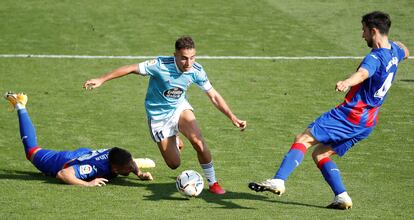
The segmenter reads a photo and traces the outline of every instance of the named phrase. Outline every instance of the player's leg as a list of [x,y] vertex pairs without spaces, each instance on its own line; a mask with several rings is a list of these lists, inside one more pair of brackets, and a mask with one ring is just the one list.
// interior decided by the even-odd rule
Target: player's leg
[[321,171],[325,179],[330,186],[335,195],[334,200],[327,208],[342,209],[348,209],[352,208],[352,201],[347,192],[343,184],[340,172],[338,168],[334,162],[330,158],[331,155],[336,154],[342,157],[350,149],[359,141],[364,139],[369,136],[373,129],[372,127],[366,128],[354,127],[353,129],[349,129],[349,132],[345,133],[343,132],[341,137],[349,137],[339,142],[336,142],[330,146],[320,144],[316,146],[312,155],[313,158],[318,167]]
[[37,143],[37,141],[35,129],[32,123],[28,113],[25,107],[28,99],[25,94],[18,94],[9,92],[5,94],[4,98],[9,101],[12,106],[17,109],[17,112],[19,120],[20,135],[24,146],[26,156],[28,160],[32,161],[35,153],[40,149]]
[[184,144],[182,140],[181,139],[177,133],[176,138],[176,142],[177,148],[178,148],[180,152],[184,149]]
[[314,149],[313,154],[312,152],[312,157],[317,166],[320,170],[324,178],[331,188],[335,195],[334,201],[327,208],[344,209],[350,209],[352,206],[352,201],[347,193],[341,177],[340,171],[334,162],[329,157],[337,153],[330,147],[322,144],[318,144]]
[[148,122],[151,137],[157,145],[168,167],[172,169],[177,169],[180,165],[181,161],[180,160],[180,154],[177,145],[177,140],[176,135],[179,131],[173,127],[177,127],[174,123],[174,116],[169,118],[165,118],[160,120],[153,120],[149,119]]
[[270,191],[276,194],[281,195],[285,192],[285,187],[284,183],[288,177],[292,174],[296,167],[300,165],[308,148],[318,143],[317,141],[310,132],[308,127],[303,133],[296,136],[294,142],[289,150],[285,156],[279,168],[276,173],[272,179],[268,179],[264,181],[259,183],[253,182],[249,184],[249,188],[253,190],[258,192],[263,191]]
[[284,181],[289,177],[296,167],[300,165],[301,161],[302,162],[308,148],[309,148],[319,142],[313,137],[308,128],[302,133],[296,136],[294,142],[289,150],[285,156],[278,170],[274,176],[274,179],[280,179]]
[[177,147],[176,138],[176,136],[172,136],[165,138],[158,142],[157,143],[159,149],[166,163],[171,169],[175,169],[179,167],[181,162],[180,159],[180,155],[179,151]]
[[190,142],[193,147],[196,151],[199,162],[204,172],[206,178],[208,182],[210,192],[217,194],[224,194],[225,192],[220,186],[217,181],[211,153],[209,149],[202,136],[201,131],[198,125],[194,114],[192,110],[188,109],[181,112],[178,125],[179,130]]
[[198,159],[201,165],[202,164],[206,164],[210,162],[211,162],[212,158],[210,151],[203,138],[201,134],[201,131],[198,125],[195,117],[193,111],[189,110],[184,110],[181,114],[178,127],[179,127],[179,131],[189,140],[191,144],[197,152]]

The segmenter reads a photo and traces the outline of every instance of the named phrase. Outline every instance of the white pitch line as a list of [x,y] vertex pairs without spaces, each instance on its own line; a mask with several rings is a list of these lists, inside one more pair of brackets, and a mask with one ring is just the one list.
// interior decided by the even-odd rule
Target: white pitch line
[[[202,59],[221,60],[225,59],[244,60],[324,60],[347,59],[362,59],[362,56],[197,56],[197,59]],[[59,55],[47,54],[43,55],[39,54],[0,54],[0,58],[40,58],[63,59],[152,59],[158,56],[104,56],[82,55]],[[414,57],[409,57],[409,59],[413,59]]]

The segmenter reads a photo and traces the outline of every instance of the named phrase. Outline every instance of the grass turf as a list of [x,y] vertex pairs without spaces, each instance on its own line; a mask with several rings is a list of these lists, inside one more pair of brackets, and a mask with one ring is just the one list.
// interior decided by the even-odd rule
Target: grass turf
[[[214,85],[239,117],[248,121],[249,129],[241,133],[231,125],[230,121],[214,108],[203,93],[194,86],[188,93],[204,136],[213,153],[217,175],[228,193],[224,196],[216,196],[205,192],[197,199],[185,199],[175,190],[174,179],[184,168],[201,171],[194,152],[186,140],[180,169],[173,171],[167,168],[149,136],[143,104],[148,78],[129,76],[106,84],[100,89],[89,92],[80,89],[83,81],[119,66],[140,60],[15,59],[0,58],[0,91],[14,90],[26,92],[29,96],[28,109],[37,130],[39,144],[46,148],[69,150],[81,147],[102,148],[116,146],[127,148],[137,157],[149,157],[157,161],[157,167],[151,171],[156,178],[154,182],[141,182],[132,177],[116,179],[103,188],[83,188],[64,185],[52,178],[42,176],[24,157],[19,137],[16,114],[7,111],[7,102],[0,102],[0,213],[7,218],[144,218],[159,219],[192,218],[267,219],[304,218],[394,218],[407,219],[413,217],[413,180],[411,168],[414,142],[413,61],[409,60],[402,63],[387,100],[382,108],[378,126],[370,137],[358,144],[343,158],[334,158],[342,173],[347,189],[354,201],[354,208],[347,212],[323,209],[332,200],[332,193],[308,155],[287,182],[287,194],[280,198],[270,194],[256,194],[247,188],[247,182],[271,177],[288,149],[294,136],[319,115],[342,101],[344,95],[333,91],[336,81],[344,78],[358,66],[359,60],[200,60]],[[195,37],[199,55],[281,56],[332,55],[364,56],[368,51],[361,37],[360,17],[363,13],[377,9],[388,11],[394,20],[390,35],[414,49],[413,32],[408,16],[414,14],[407,0],[396,4],[390,1],[346,1],[318,1],[314,2],[290,1],[234,1],[223,3],[219,1],[176,1],[176,7],[170,7],[166,1],[91,1],[87,4],[76,1],[1,1],[0,54],[30,53],[39,54],[140,55],[171,54],[175,38],[186,33]]]

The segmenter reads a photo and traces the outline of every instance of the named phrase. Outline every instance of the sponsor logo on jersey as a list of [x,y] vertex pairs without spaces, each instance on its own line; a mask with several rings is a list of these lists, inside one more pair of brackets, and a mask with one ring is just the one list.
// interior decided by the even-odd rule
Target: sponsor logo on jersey
[[170,98],[179,99],[184,92],[181,88],[176,87],[165,91],[163,92],[164,96]]
[[96,161],[103,160],[109,159],[108,158],[108,152],[107,154],[103,154],[95,158]]
[[83,175],[90,174],[92,171],[92,167],[89,165],[82,165],[79,167],[79,171],[81,175]]

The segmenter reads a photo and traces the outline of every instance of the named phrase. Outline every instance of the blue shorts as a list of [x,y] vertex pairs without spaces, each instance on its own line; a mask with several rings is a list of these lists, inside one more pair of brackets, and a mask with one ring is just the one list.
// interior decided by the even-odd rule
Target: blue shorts
[[364,127],[353,124],[345,119],[338,116],[335,108],[323,114],[312,123],[308,127],[311,133],[316,140],[324,145],[331,146],[338,156],[343,156],[353,145],[359,141],[364,139],[369,136],[373,129],[373,127]]
[[38,150],[34,157],[32,162],[36,168],[46,175],[55,177],[56,175],[63,167],[67,162],[80,156],[91,152],[91,150],[87,148],[82,148],[72,151],[58,151],[43,149]]

